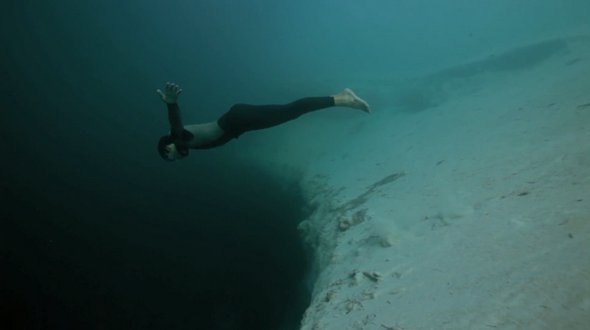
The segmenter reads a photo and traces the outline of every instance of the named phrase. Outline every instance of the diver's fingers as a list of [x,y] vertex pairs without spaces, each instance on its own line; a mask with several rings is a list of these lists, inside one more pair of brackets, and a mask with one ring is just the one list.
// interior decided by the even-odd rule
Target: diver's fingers
[[156,93],[162,97],[164,96],[164,94],[161,89],[157,89],[156,92]]
[[173,93],[177,95],[179,95],[182,91],[182,90],[178,84],[167,82],[166,85],[165,89],[167,93]]
[[174,83],[172,85],[172,90],[174,93],[174,94],[178,95],[182,91],[179,85]]

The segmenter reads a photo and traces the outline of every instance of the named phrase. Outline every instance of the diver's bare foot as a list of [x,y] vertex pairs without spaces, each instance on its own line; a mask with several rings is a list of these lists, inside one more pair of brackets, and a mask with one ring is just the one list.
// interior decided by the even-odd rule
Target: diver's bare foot
[[333,96],[334,100],[336,106],[341,106],[348,107],[361,110],[370,113],[371,111],[368,103],[359,97],[350,89],[346,88],[341,92]]

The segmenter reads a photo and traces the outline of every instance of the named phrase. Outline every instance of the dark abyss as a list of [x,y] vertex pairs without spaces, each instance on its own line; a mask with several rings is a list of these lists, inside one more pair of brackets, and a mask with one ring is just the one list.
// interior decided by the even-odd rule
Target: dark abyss
[[[154,146],[166,129],[165,108],[152,91],[167,80],[181,79],[199,95],[185,96],[184,113],[200,112],[192,117],[210,117],[226,111],[229,100],[218,97],[241,92],[230,75],[235,69],[203,71],[201,76],[193,77],[184,71],[213,65],[204,59],[183,56],[183,44],[162,37],[169,34],[162,27],[177,28],[180,22],[163,19],[178,13],[164,13],[170,5],[149,9],[169,16],[150,19],[146,1],[113,2],[63,1],[52,4],[46,1],[8,1],[1,4],[0,35],[4,51],[0,52],[0,329],[295,329],[310,297],[304,284],[307,262],[295,226],[306,215],[302,211],[304,202],[296,182],[274,176],[234,157],[229,149],[192,153],[189,160],[171,164],[161,161]],[[207,55],[207,42],[198,43]]]
[[[199,187],[191,189],[190,184],[181,185],[178,192],[159,192],[158,184],[133,187],[129,182],[106,182],[100,192],[82,183],[76,187],[51,176],[38,178],[36,182],[9,180],[10,185],[2,185],[3,209],[0,236],[0,253],[3,277],[0,287],[1,329],[276,329],[287,323],[295,327],[308,301],[308,295],[302,281],[306,268],[306,261],[297,237],[295,223],[301,216],[301,199],[296,190],[287,189],[254,168],[224,164],[222,170],[208,172],[206,180],[199,180]],[[56,170],[54,174],[67,176],[67,172]],[[19,169],[25,172],[35,171],[29,167]]]

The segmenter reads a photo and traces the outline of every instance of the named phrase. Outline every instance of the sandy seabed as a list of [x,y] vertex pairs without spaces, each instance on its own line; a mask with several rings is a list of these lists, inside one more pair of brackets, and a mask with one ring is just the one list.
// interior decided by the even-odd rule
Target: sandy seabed
[[[313,292],[313,300],[303,319],[301,329],[589,329],[590,318],[590,37],[560,39],[558,49],[533,65],[489,69],[484,62],[423,79],[415,86],[432,91],[428,107],[417,111],[376,108],[373,114],[353,123],[348,121],[325,134],[325,122],[306,120],[294,125],[281,141],[284,148],[276,152],[277,159],[289,159],[291,166],[303,158],[304,186],[315,212],[298,226],[306,240],[316,251],[317,280]],[[299,137],[303,126],[314,138],[314,145],[303,147]],[[365,86],[386,98],[392,86]],[[500,67],[496,61],[490,67]]]

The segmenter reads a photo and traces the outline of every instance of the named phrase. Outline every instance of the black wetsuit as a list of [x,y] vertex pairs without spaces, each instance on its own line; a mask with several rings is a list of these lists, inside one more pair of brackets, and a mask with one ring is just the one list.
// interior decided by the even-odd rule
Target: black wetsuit
[[218,119],[218,125],[228,134],[235,138],[248,131],[263,129],[275,126],[297,118],[302,115],[309,112],[329,107],[334,106],[334,101],[333,97],[309,97],[300,99],[288,104],[282,105],[260,105],[236,104],[227,112]]
[[[330,96],[323,97],[306,97],[284,105],[260,105],[238,104],[231,107],[229,111],[222,115],[217,121],[218,124],[224,132],[222,136],[213,142],[203,145],[189,147],[193,149],[206,149],[216,147],[222,145],[248,131],[263,129],[275,126],[297,118],[306,113],[325,108],[335,106],[334,98]],[[171,135],[178,150],[182,153],[188,153],[188,147],[187,143],[192,139],[193,134],[183,128],[179,109],[177,104],[168,104],[168,114],[171,127]]]

